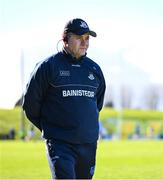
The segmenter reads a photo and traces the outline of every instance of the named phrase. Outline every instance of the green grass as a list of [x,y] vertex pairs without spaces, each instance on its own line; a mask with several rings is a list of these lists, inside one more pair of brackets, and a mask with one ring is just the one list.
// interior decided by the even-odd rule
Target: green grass
[[163,179],[163,142],[159,141],[113,141],[109,142],[105,142],[101,143],[98,150],[97,167],[96,176],[94,176],[98,178],[117,179],[141,179],[139,180],[148,179]]
[[[14,128],[16,131],[16,138],[19,138],[19,133],[21,125],[21,112],[22,112],[20,107],[16,107],[18,108],[10,109],[11,110],[4,109],[0,109],[0,134],[3,133],[8,133],[11,128]],[[145,123],[151,121],[159,122],[160,126],[162,125],[163,126],[163,117],[163,112],[157,111],[152,111],[134,110],[124,109],[121,115],[124,121],[128,120],[131,121],[141,121],[141,123]],[[120,113],[114,109],[110,108],[103,108],[100,114],[100,120],[104,121],[109,118],[113,118],[115,119],[119,117],[120,115]],[[28,130],[30,126],[30,122],[26,119],[25,120],[25,129]],[[36,133],[38,138],[39,136],[40,138],[40,133],[37,129]]]
[[[120,179],[118,180],[126,179],[137,179],[141,180],[146,179],[163,179],[163,141],[100,141],[98,145],[96,171],[93,179]],[[45,147],[44,143],[40,141],[31,142],[11,141],[0,141],[0,179],[50,179],[51,177],[50,172],[46,158]]]
[[20,129],[20,125],[21,113],[20,108],[15,108],[10,110],[6,109],[0,109],[0,133],[6,133],[10,130],[9,129],[13,128],[18,131]]
[[134,119],[138,120],[136,119],[143,120],[163,120],[163,112],[159,111],[149,110],[144,110],[128,109],[122,109],[122,110],[120,113],[118,110],[110,108],[103,108],[100,114],[100,115],[101,120],[103,120],[107,119],[111,117],[112,118],[119,118],[121,115],[121,118],[125,119],[129,119],[136,120]]

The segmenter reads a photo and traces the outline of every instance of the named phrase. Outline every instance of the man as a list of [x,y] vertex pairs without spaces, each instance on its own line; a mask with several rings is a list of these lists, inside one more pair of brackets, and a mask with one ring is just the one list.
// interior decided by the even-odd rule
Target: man
[[23,108],[29,120],[38,128],[39,128],[46,142],[49,162],[51,169],[53,179],[91,179],[94,173],[95,165],[96,148],[97,144],[99,129],[98,119],[100,110],[102,109],[105,90],[105,81],[100,67],[85,55],[89,45],[89,35],[96,37],[96,33],[90,30],[86,22],[81,19],[73,19],[68,22],[64,28],[63,37],[64,46],[62,52],[59,52],[42,62],[38,64],[33,73],[24,96]]

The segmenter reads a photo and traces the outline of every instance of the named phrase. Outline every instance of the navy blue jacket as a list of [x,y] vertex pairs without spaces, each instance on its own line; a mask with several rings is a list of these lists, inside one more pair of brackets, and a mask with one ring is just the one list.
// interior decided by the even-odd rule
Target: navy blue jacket
[[105,81],[101,70],[99,66],[93,61],[86,56],[81,57],[79,60],[74,59],[71,55],[64,51],[58,53],[55,55],[38,64],[37,65],[32,74],[25,93],[24,94],[23,108],[25,112],[27,117],[35,126],[41,130],[44,138],[47,139],[53,139],[66,141],[66,142],[78,144],[95,142],[98,138],[99,127],[98,122],[99,112],[102,108],[105,90]]

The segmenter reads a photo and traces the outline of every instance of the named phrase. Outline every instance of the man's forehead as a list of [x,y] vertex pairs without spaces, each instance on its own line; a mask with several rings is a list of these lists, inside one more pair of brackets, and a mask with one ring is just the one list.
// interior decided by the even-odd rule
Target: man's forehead
[[79,35],[72,33],[68,33],[71,35],[75,37],[88,37],[90,35],[88,31],[87,33],[84,33],[83,35]]

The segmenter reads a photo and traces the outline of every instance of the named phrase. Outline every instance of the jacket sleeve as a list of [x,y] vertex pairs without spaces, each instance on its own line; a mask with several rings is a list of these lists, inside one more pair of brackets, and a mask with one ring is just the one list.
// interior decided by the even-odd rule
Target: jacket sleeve
[[99,111],[101,111],[101,110],[103,106],[104,98],[106,87],[105,80],[102,72],[100,68],[101,79],[100,77],[100,84],[98,88],[97,95],[97,106]]
[[40,118],[40,113],[42,104],[44,100],[49,83],[48,82],[48,73],[47,67],[45,63],[40,63],[42,64],[37,64],[31,76],[30,80],[27,85],[26,90],[23,97],[23,104],[22,106],[25,113],[27,117],[38,129],[43,130],[41,129]]

